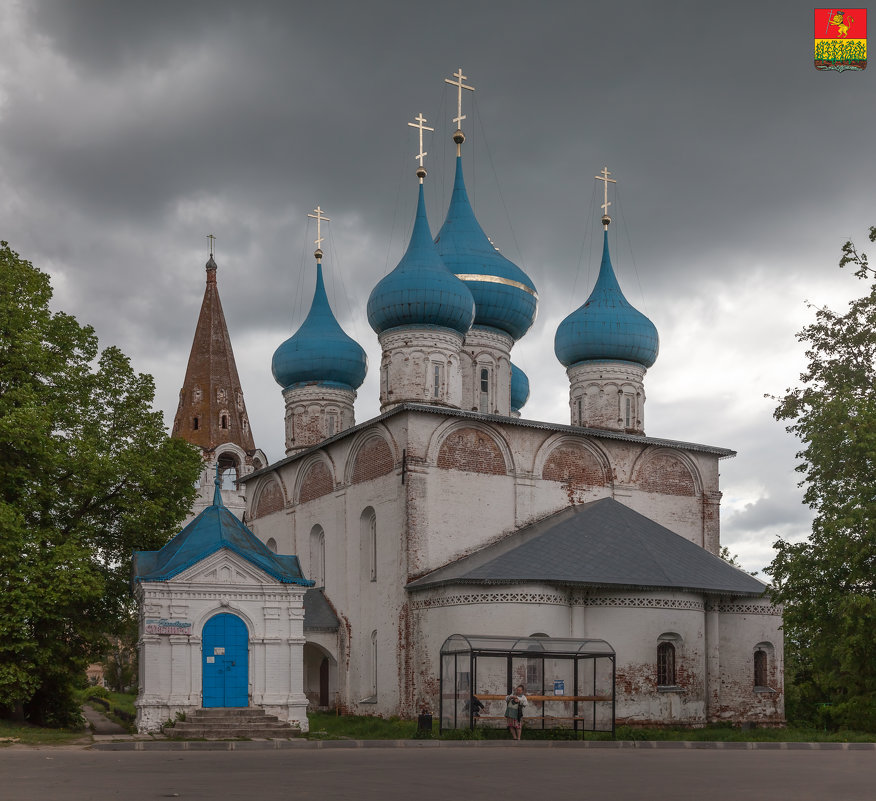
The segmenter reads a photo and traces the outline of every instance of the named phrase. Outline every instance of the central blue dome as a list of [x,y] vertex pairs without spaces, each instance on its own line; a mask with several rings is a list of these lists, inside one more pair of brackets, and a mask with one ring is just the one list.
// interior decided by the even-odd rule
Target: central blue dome
[[280,345],[272,357],[272,371],[275,379],[285,390],[296,384],[315,382],[355,389],[363,383],[367,370],[367,357],[363,348],[345,333],[333,315],[325,290],[321,264],[318,260],[315,292],[308,316],[295,334]]
[[534,284],[523,271],[500,253],[491,243],[478,222],[471,207],[464,182],[461,156],[457,156],[455,182],[451,200],[445,221],[435,240],[438,252],[447,267],[465,282],[474,297],[476,308],[474,325],[496,328],[518,340],[528,331],[536,318],[538,297]]
[[439,256],[433,243],[425,209],[423,185],[420,184],[416,216],[409,245],[399,264],[374,287],[368,300],[367,311],[369,323],[377,334],[399,326],[437,326],[451,329],[463,335],[470,329],[474,316],[474,301],[468,287],[449,270]]
[[595,285],[587,301],[562,321],[555,334],[555,355],[565,367],[584,361],[627,361],[640,364],[646,368],[651,367],[656,360],[659,349],[658,333],[653,323],[627,301],[620,288],[611,264],[606,230],[604,234],[604,246],[600,271]]

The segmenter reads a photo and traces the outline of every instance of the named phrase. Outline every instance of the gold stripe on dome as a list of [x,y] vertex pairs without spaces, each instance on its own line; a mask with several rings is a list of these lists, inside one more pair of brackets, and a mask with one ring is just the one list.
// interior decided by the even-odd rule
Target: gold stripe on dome
[[498,276],[474,274],[456,274],[458,278],[464,281],[476,281],[502,284],[523,290],[538,299],[537,292],[530,287],[520,282]]

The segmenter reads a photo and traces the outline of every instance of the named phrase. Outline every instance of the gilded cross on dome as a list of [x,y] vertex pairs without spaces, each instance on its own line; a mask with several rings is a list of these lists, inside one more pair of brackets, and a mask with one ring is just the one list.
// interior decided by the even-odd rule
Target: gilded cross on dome
[[608,182],[616,183],[617,181],[608,177],[611,173],[605,166],[599,175],[595,176],[595,179],[604,182],[604,202],[601,207],[604,213],[602,219],[603,226],[606,230],[611,221],[611,219],[608,213],[608,208],[611,204],[607,198]]
[[452,121],[457,124],[457,130],[454,134],[454,140],[457,144],[457,155],[460,155],[460,147],[465,138],[461,130],[461,121],[467,118],[462,113],[462,90],[476,91],[474,87],[469,85],[465,85],[464,81],[468,77],[463,74],[461,66],[457,72],[451,75],[458,80],[453,80],[445,78],[445,82],[453,86],[457,87],[458,98],[457,107],[457,115]]
[[317,247],[317,248],[314,254],[318,262],[320,261],[323,255],[321,244],[324,239],[321,235],[321,222],[324,221],[328,222],[331,219],[325,216],[319,205],[314,209],[314,213],[308,213],[308,217],[313,218],[317,220],[317,239],[314,241]]
[[422,183],[426,173],[423,162],[424,157],[428,154],[423,149],[423,131],[433,131],[435,129],[424,125],[426,121],[421,112],[415,118],[415,122],[409,122],[408,125],[418,129],[419,133],[419,151],[415,158],[419,160],[419,167],[417,171],[417,175]]

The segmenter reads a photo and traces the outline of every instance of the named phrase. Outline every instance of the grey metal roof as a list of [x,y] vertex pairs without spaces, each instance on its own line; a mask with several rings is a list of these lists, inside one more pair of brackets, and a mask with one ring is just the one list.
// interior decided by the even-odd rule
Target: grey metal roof
[[337,631],[339,627],[339,620],[332,606],[324,594],[324,588],[310,588],[305,592],[303,604],[304,608],[304,631]]
[[605,430],[514,418],[498,415],[467,411],[439,405],[405,403],[398,406],[374,418],[347,429],[311,447],[284,458],[261,469],[240,477],[238,482],[246,482],[302,458],[324,447],[328,444],[353,435],[366,428],[403,412],[409,411],[465,418],[498,424],[543,430],[576,434],[600,439],[611,439],[713,454],[720,459],[736,456],[736,451],[720,447],[675,440],[650,437]]
[[409,583],[406,589],[417,590],[451,584],[501,584],[529,582],[610,587],[663,588],[732,595],[760,596],[767,586],[748,574],[641,514],[610,497],[566,509],[521,529],[496,543]]

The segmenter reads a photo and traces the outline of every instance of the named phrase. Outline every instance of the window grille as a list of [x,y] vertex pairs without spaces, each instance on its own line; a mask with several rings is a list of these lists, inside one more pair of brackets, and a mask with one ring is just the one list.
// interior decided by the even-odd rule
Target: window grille
[[657,652],[657,682],[658,686],[674,686],[676,682],[675,649],[674,645],[669,642],[663,642],[658,645]]

